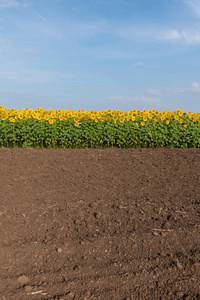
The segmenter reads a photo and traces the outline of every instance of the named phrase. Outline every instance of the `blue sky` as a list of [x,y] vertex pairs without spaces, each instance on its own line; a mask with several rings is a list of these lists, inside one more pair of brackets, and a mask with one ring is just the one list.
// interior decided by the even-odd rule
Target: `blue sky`
[[0,105],[7,108],[38,108],[51,109],[93,110],[118,109],[123,111],[149,109],[172,111],[180,109],[185,112],[200,112],[200,0],[75,0],[0,0]]

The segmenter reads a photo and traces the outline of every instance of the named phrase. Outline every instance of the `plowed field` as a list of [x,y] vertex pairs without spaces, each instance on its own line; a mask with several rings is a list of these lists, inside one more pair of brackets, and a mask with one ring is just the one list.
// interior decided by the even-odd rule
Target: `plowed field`
[[88,299],[116,300],[145,299],[200,299],[200,149],[73,149],[30,149],[0,149],[0,294],[1,300],[73,299],[77,300]]

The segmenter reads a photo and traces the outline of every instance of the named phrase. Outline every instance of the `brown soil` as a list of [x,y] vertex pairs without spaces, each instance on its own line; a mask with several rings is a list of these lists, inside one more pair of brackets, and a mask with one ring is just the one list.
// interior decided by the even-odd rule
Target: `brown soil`
[[57,299],[101,299],[105,300],[146,299],[200,299],[200,208],[200,149],[77,149],[73,150],[65,149],[48,150],[28,149],[0,149],[0,165],[1,169],[0,192],[1,197],[0,202],[0,300]]

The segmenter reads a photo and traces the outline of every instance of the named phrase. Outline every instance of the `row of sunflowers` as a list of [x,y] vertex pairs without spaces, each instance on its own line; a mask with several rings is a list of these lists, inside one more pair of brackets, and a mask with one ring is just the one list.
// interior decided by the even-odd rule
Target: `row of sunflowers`
[[95,110],[85,111],[82,109],[77,111],[69,110],[52,109],[46,110],[42,108],[32,109],[8,109],[0,106],[0,147],[10,147],[67,148],[91,148],[114,147],[126,148],[157,147],[183,148],[192,147],[200,147],[200,113],[184,112],[180,109],[176,111],[170,112],[162,111],[160,113],[154,109],[146,111],[144,108],[142,111],[136,110],[132,110],[125,112],[118,110],[108,110],[94,111]]

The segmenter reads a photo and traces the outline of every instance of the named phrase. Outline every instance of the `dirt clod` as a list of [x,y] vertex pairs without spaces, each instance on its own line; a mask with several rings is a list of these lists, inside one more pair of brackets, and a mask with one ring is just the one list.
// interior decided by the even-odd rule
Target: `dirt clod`
[[18,280],[19,283],[25,285],[23,284],[27,284],[31,281],[30,280],[27,276],[23,275],[19,277]]
[[101,217],[101,213],[99,212],[95,213],[94,214],[96,219],[99,219]]
[[32,287],[28,285],[26,286],[24,287],[26,288],[24,288],[26,292],[31,292],[32,291]]
[[62,248],[58,247],[60,248],[57,248],[57,252],[60,253],[62,252]]

